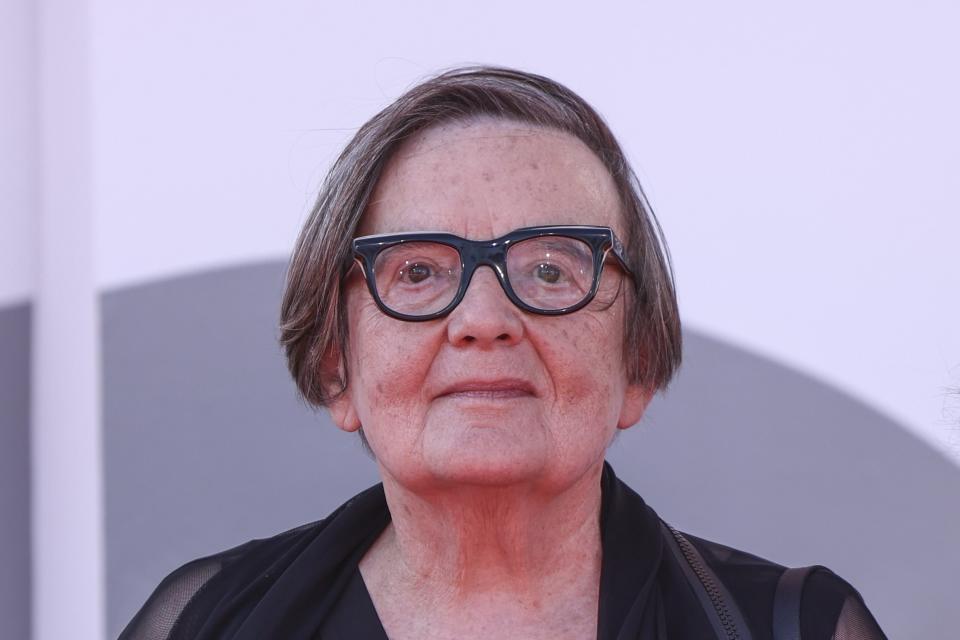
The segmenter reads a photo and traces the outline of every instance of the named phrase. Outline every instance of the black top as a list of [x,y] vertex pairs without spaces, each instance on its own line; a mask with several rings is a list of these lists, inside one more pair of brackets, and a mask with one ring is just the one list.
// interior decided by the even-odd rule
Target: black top
[[[357,564],[391,519],[380,484],[352,498],[326,519],[188,563],[166,578],[120,636],[120,640],[258,640],[266,638],[341,640],[387,640]],[[602,481],[601,534],[603,548],[597,638],[601,640],[705,639],[716,635],[677,558],[666,547],[657,514],[605,465]],[[737,603],[754,640],[772,639],[773,594],[784,567],[740,551],[685,534]],[[881,640],[885,637],[854,588],[828,570],[818,570],[808,577],[802,593],[800,622],[803,640]]]

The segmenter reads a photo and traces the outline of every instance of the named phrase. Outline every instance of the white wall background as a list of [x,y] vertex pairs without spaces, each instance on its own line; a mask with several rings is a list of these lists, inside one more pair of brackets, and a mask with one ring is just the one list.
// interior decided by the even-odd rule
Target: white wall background
[[33,11],[28,0],[7,0],[0,4],[0,308],[26,301],[34,288],[38,183],[38,146],[36,39]]
[[960,385],[960,289],[958,177],[960,173],[960,84],[953,81],[960,52],[960,6],[948,0],[921,2],[813,1],[794,6],[756,1],[679,3],[651,2],[598,5],[495,2],[467,6],[444,3],[277,3],[183,2],[122,3],[92,2],[92,85],[98,282],[103,289],[205,267],[287,255],[326,164],[352,131],[416,79],[441,67],[472,61],[519,66],[557,77],[595,104],[621,136],[661,218],[675,258],[683,315],[689,324],[818,376],[873,404],[960,461],[960,450],[945,388]]
[[[622,139],[663,223],[676,262],[682,313],[688,324],[812,374],[879,408],[960,464],[959,412],[945,390],[960,385],[960,209],[956,196],[960,172],[960,86],[955,80],[960,51],[960,6],[949,0],[881,2],[816,0],[793,6],[748,0],[730,2],[544,3],[489,2],[478,5],[381,3],[118,1],[10,0],[0,6],[0,304],[26,299],[40,280],[57,309],[80,291],[81,296],[184,272],[287,255],[326,166],[354,129],[416,79],[444,67],[466,62],[497,63],[529,69],[561,79],[599,108]],[[82,308],[79,391],[94,393],[96,372],[93,309]],[[90,513],[97,514],[95,456],[78,466]],[[43,406],[64,400],[52,382],[39,391],[38,427],[58,418]],[[73,626],[73,637],[97,637],[97,614]],[[87,431],[96,417],[96,401],[87,398],[80,423]],[[49,226],[50,220],[79,225],[71,238]],[[95,534],[88,532],[87,557],[99,557]],[[41,356],[67,334],[54,328]],[[76,495],[52,492],[47,509]],[[39,554],[59,543],[40,534]],[[54,611],[56,599],[39,598],[39,607]],[[70,193],[81,195],[72,219]],[[66,136],[68,154],[60,155],[60,135]],[[100,607],[98,586],[89,601]]]

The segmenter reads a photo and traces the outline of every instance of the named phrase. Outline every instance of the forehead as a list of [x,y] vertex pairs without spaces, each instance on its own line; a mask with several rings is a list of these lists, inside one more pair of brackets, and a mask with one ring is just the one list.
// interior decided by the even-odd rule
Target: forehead
[[401,146],[386,165],[361,224],[360,234],[385,233],[419,230],[448,231],[468,238],[488,239],[525,226],[556,224],[587,224],[611,226],[622,235],[620,205],[612,178],[595,154],[581,140],[563,132],[520,123],[488,119],[442,125],[420,132]]

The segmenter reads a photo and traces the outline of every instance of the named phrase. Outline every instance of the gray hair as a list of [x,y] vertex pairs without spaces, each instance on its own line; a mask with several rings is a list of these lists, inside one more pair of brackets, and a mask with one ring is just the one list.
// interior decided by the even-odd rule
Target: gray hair
[[612,177],[620,199],[626,236],[623,240],[629,266],[635,275],[626,313],[624,356],[629,380],[657,391],[666,387],[680,364],[682,339],[671,264],[660,226],[621,148],[606,124],[591,106],[565,86],[542,76],[506,68],[470,67],[450,70],[413,87],[363,125],[335,162],[323,183],[316,203],[299,236],[288,269],[280,319],[281,339],[289,369],[303,398],[314,407],[326,406],[347,388],[348,325],[343,297],[343,281],[353,263],[351,242],[386,163],[402,143],[416,133],[439,124],[487,116],[562,131],[579,139],[597,155]]

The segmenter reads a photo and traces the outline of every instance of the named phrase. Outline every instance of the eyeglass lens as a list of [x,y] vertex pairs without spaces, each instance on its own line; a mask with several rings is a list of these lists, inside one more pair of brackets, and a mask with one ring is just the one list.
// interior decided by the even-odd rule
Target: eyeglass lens
[[[517,242],[509,247],[506,257],[507,278],[516,296],[528,306],[542,310],[556,310],[576,305],[590,294],[594,277],[594,262],[590,245],[578,239],[562,236],[540,236]],[[394,245],[381,251],[373,262],[377,292],[382,302],[393,311],[408,315],[428,315],[444,309],[456,297],[462,276],[460,255],[456,249],[441,243],[421,241]]]

